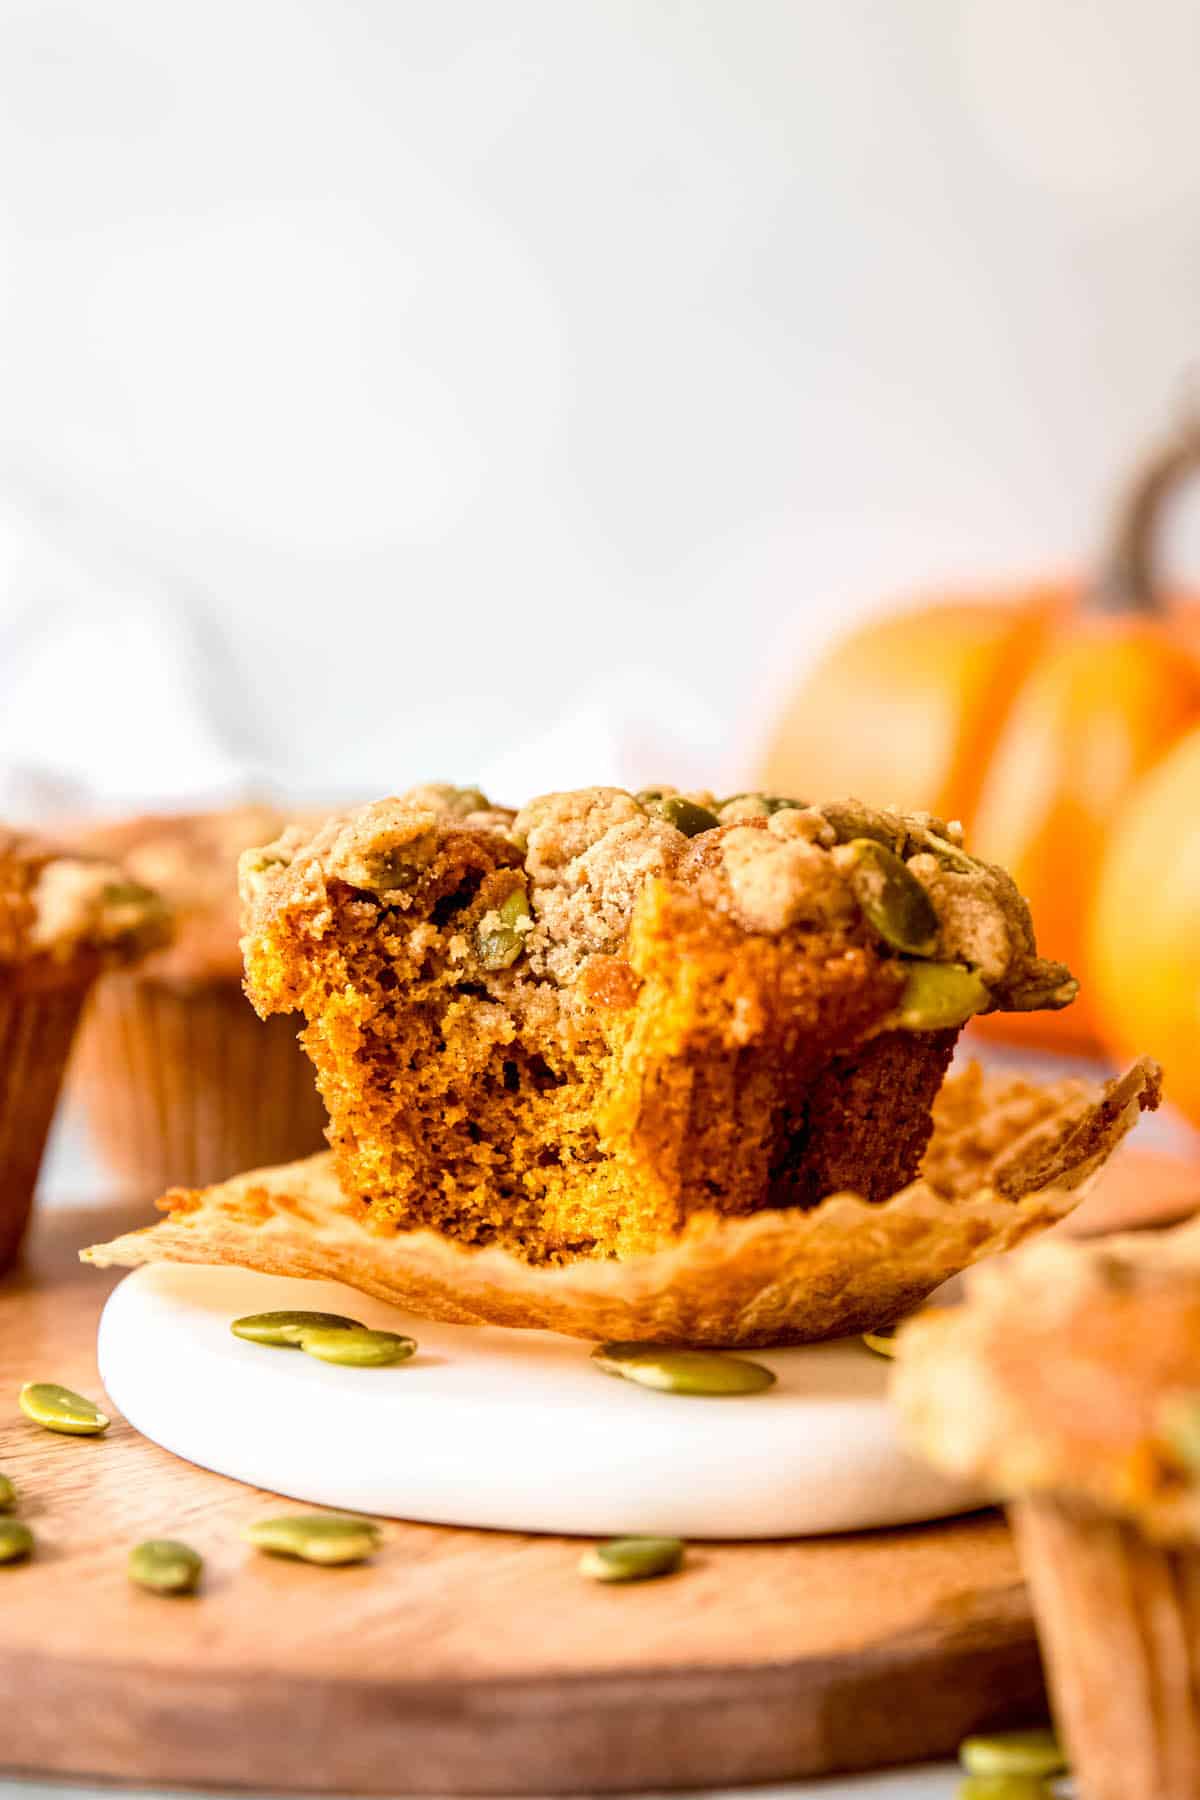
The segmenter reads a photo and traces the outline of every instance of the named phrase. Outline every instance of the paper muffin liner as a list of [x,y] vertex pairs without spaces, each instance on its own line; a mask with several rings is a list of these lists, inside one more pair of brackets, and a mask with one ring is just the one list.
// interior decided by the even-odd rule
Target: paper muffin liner
[[16,1255],[29,1218],[45,1144],[54,1115],[71,1046],[91,976],[87,979],[27,989],[0,987],[0,1271],[10,1265]]
[[111,975],[98,984],[84,1023],[73,1071],[94,1140],[124,1187],[151,1196],[172,1185],[200,1186],[224,1180],[242,1170],[304,1156],[323,1146],[326,1117],[310,1063],[299,1046],[294,1023],[282,1016],[260,1022],[234,978],[190,984],[167,982],[130,973]]
[[1041,1087],[1014,1077],[984,1079],[975,1067],[948,1081],[939,1100],[923,1177],[881,1204],[839,1193],[809,1210],[764,1211],[740,1218],[700,1217],[658,1251],[625,1260],[583,1258],[565,1265],[533,1266],[500,1248],[466,1246],[434,1232],[371,1229],[367,1207],[341,1193],[331,1153],[288,1166],[257,1170],[212,1188],[172,1190],[159,1204],[169,1216],[158,1224],[81,1253],[98,1267],[166,1261],[239,1265],[270,1273],[340,1281],[424,1317],[455,1323],[544,1328],[591,1340],[621,1339],[735,1347],[799,1344],[867,1330],[894,1321],[962,1268],[1051,1226],[1073,1208],[1144,1106],[1157,1104],[1159,1081],[1155,1065],[1141,1062],[1101,1089],[1074,1080]]
[[1191,1800],[1200,1790],[1200,1548],[1166,1548],[1151,1542],[1133,1525],[1047,1496],[1015,1502],[1009,1510],[1032,1596],[1055,1709],[1082,1800]]

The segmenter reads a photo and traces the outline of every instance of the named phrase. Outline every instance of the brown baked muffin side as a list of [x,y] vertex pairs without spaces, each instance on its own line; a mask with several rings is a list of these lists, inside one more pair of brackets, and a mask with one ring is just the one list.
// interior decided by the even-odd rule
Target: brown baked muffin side
[[236,859],[247,846],[283,831],[288,816],[270,805],[250,803],[204,814],[145,815],[95,826],[86,837],[90,849],[121,858],[125,867],[169,899],[177,922],[173,939],[133,970],[109,976],[98,985],[88,1007],[71,1072],[94,1138],[112,1172],[131,1192],[155,1193],[172,1184],[218,1181],[245,1169],[290,1160],[323,1147],[326,1116],[307,1060],[287,1020],[259,1021],[242,992]]
[[105,970],[137,961],[169,940],[170,916],[163,900],[111,862],[75,854],[26,835],[0,828],[0,1270],[14,1258],[26,1226],[43,1154],[80,1015],[96,979]]
[[[490,806],[477,791],[429,787],[328,822],[315,836],[296,831],[242,860],[247,990],[261,1013],[302,1011],[344,1183],[382,1227],[430,1225],[472,1242],[500,1242],[532,1261],[633,1253],[661,1245],[698,1211],[740,1215],[768,1206],[810,1205],[841,1186],[881,1199],[915,1175],[930,1129],[930,1107],[965,1016],[993,1004],[1060,1004],[1074,989],[1066,970],[1037,960],[1027,913],[1007,877],[967,857],[944,824],[847,806],[815,809],[745,795],[721,808],[709,796],[633,795],[611,788],[544,796],[517,813]],[[959,1007],[921,1014],[912,999],[913,968],[952,970]],[[887,933],[921,937],[921,954],[900,951]],[[894,920],[895,888],[914,916]]]

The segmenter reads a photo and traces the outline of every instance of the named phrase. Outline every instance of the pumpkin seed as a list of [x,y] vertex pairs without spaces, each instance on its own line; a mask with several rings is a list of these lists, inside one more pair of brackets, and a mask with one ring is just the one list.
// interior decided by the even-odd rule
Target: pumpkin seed
[[783,810],[806,810],[807,803],[797,799],[754,792],[745,792],[732,795],[716,803],[715,810],[722,815],[726,808],[736,805],[753,805],[756,810],[756,816],[771,816]]
[[361,1326],[352,1328],[316,1329],[304,1330],[299,1345],[308,1354],[327,1363],[353,1367],[381,1367],[408,1360],[418,1348],[414,1339],[393,1332],[373,1330]]
[[525,889],[518,887],[513,890],[498,907],[488,912],[478,924],[475,935],[476,951],[480,963],[486,970],[499,970],[511,966],[521,954],[525,936],[534,926]]
[[647,811],[669,823],[689,838],[718,827],[720,822],[715,813],[708,808],[679,795],[670,795],[647,803]]
[[99,1435],[106,1431],[111,1421],[92,1401],[59,1384],[38,1382],[26,1384],[20,1391],[19,1406],[27,1417],[48,1430],[70,1435]]
[[681,1539],[664,1537],[627,1537],[614,1539],[591,1547],[583,1553],[578,1566],[580,1573],[590,1579],[607,1583],[623,1583],[657,1578],[675,1572],[681,1566],[685,1546]]
[[339,1314],[301,1310],[280,1310],[245,1316],[233,1321],[230,1328],[233,1334],[254,1343],[275,1347],[300,1348],[301,1334],[309,1330],[361,1329],[361,1322]]
[[296,1559],[324,1566],[339,1566],[363,1561],[378,1549],[381,1538],[380,1528],[369,1519],[327,1514],[278,1516],[253,1524],[244,1533],[247,1541],[269,1554]]
[[900,1028],[912,1031],[929,1031],[955,1028],[985,1008],[989,999],[989,990],[977,972],[957,963],[915,962],[907,967],[905,986],[900,999],[898,1021]]
[[886,1358],[894,1358],[896,1354],[894,1341],[897,1325],[881,1327],[873,1331],[862,1334],[862,1341],[869,1349]]
[[11,1480],[0,1473],[0,1513],[6,1512],[12,1509],[16,1502],[16,1490]]
[[142,1542],[130,1551],[127,1566],[128,1578],[135,1584],[158,1594],[174,1596],[194,1593],[199,1583],[203,1567],[202,1557],[188,1545],[174,1540],[156,1539]]
[[1200,1395],[1183,1393],[1166,1396],[1159,1410],[1159,1435],[1163,1443],[1182,1466],[1191,1472],[1200,1473]]
[[722,1353],[691,1350],[669,1350],[652,1344],[614,1343],[597,1346],[591,1357],[604,1372],[656,1390],[681,1395],[717,1397],[749,1394],[762,1391],[775,1384],[776,1375],[763,1365]]
[[0,1518],[0,1566],[24,1561],[34,1552],[34,1537],[28,1526],[13,1518]]
[[865,918],[882,939],[893,948],[914,956],[930,956],[936,949],[940,932],[940,921],[928,893],[898,855],[872,837],[857,837],[836,854],[839,861],[846,869],[853,894]]
[[1007,1776],[1041,1778],[1060,1774],[1067,1766],[1067,1760],[1055,1733],[1047,1727],[967,1737],[959,1747],[959,1762],[967,1773],[983,1777]]
[[955,1800],[1049,1800],[1054,1790],[1038,1776],[993,1776],[967,1775],[956,1788]]

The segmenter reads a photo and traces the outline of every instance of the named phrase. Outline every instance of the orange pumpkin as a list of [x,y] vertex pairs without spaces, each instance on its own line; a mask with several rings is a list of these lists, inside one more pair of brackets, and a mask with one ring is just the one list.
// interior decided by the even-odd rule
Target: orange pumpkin
[[1199,420],[1189,423],[1140,468],[1118,511],[1109,549],[1093,579],[1045,584],[1012,594],[938,602],[867,624],[839,642],[807,678],[778,722],[757,780],[773,791],[849,795],[962,820],[975,851],[1008,867],[1031,902],[1042,952],[1066,961],[1082,980],[1081,998],[1062,1014],[999,1015],[978,1027],[1070,1049],[1094,1044],[1098,1024],[1090,1003],[1085,924],[1110,822],[1137,782],[1200,717],[1200,608],[1164,599],[1156,578],[1153,549],[1164,505],[1184,479],[1200,470]]
[[1093,1004],[1107,1042],[1121,1054],[1133,1043],[1147,1044],[1164,1065],[1169,1097],[1200,1126],[1200,729],[1188,733],[1138,788],[1113,826],[1101,871],[1090,922],[1088,966],[1091,974]]

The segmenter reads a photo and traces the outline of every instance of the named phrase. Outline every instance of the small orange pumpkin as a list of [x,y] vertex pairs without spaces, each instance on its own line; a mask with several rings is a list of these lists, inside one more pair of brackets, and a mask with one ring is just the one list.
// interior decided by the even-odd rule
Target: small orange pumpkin
[[842,793],[962,820],[975,851],[1008,867],[1030,901],[1043,953],[1067,961],[1082,981],[1081,998],[1062,1014],[1000,1015],[980,1027],[1067,1049],[1094,1044],[1098,1025],[1090,1004],[1085,925],[1111,820],[1138,781],[1200,717],[1200,611],[1194,603],[1166,600],[1156,578],[1153,550],[1164,505],[1184,480],[1200,470],[1200,420],[1190,421],[1142,466],[1118,510],[1109,548],[1094,579],[1032,586],[1020,593],[939,602],[868,623],[835,645],[807,678],[778,722],[758,777],[761,787],[784,792]]
[[1170,1098],[1200,1126],[1200,728],[1186,735],[1138,787],[1112,827],[1090,920],[1088,964],[1094,1008],[1107,1042],[1120,1053],[1133,1043],[1149,1044],[1163,1064]]

